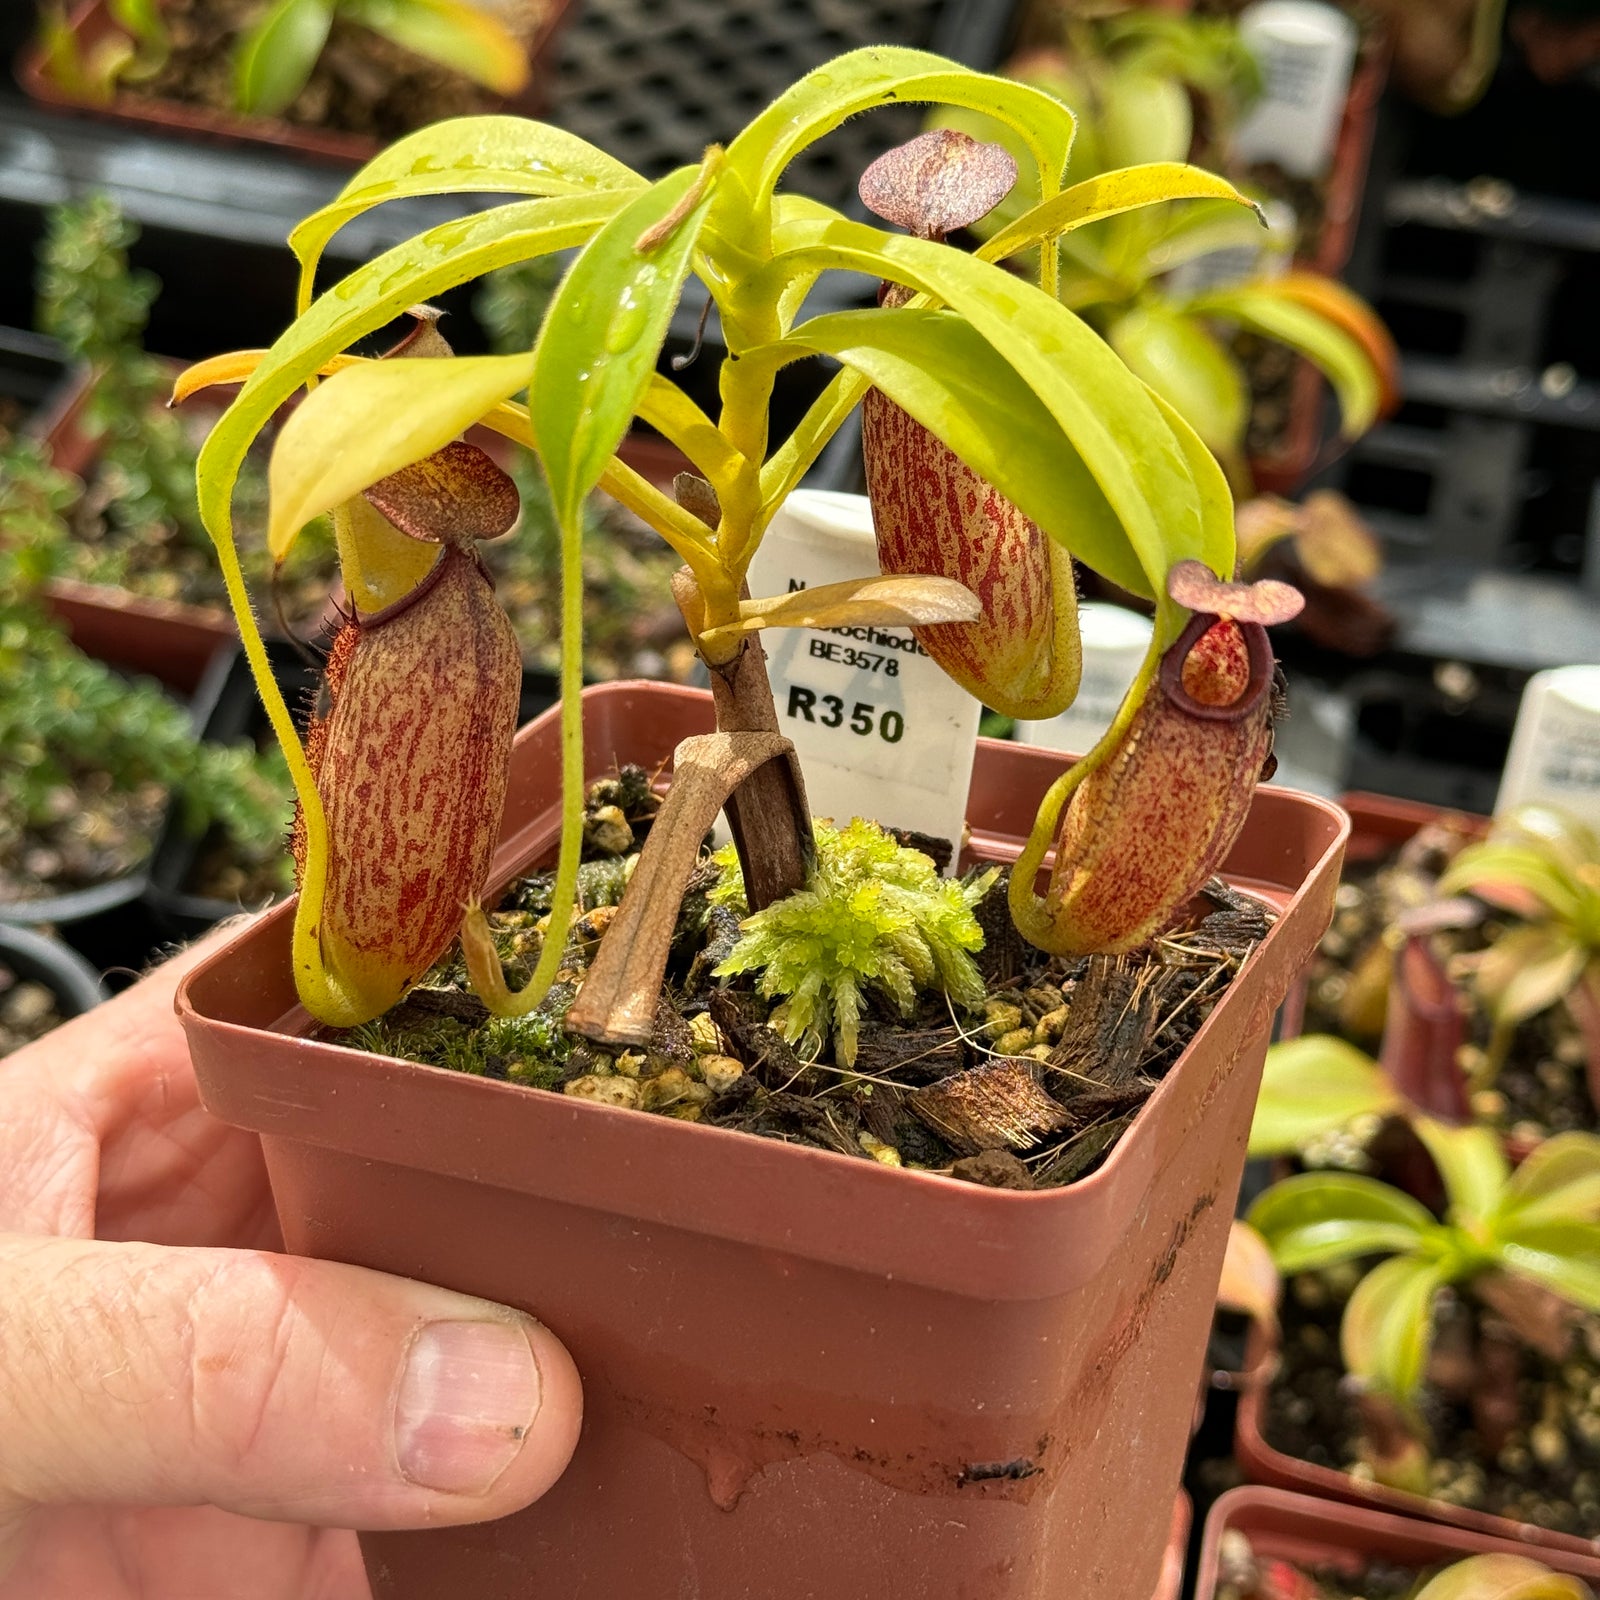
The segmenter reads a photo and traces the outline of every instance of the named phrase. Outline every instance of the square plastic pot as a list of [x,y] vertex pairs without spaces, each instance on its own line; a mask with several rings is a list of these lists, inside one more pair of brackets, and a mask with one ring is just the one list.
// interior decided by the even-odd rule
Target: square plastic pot
[[[1356,62],[1325,191],[1323,227],[1307,266],[1329,277],[1340,278],[1353,250],[1381,97],[1388,76],[1389,40],[1382,30],[1365,45]],[[1318,371],[1302,359],[1293,374],[1289,413],[1284,434],[1272,453],[1250,460],[1251,471],[1258,493],[1296,494],[1320,462],[1328,386]]]
[[[289,974],[290,905],[252,926],[187,979],[178,999],[206,1106],[226,1122],[260,1133],[288,1249],[420,1278],[533,1310],[569,1345],[584,1379],[587,1415],[575,1459],[552,1493],[520,1515],[476,1528],[362,1536],[378,1597],[597,1600],[779,1600],[871,1594],[875,1600],[1120,1600],[1156,1592],[1271,1015],[1329,919],[1347,823],[1336,806],[1291,792],[1261,791],[1227,872],[1282,908],[1277,922],[1099,1172],[1064,1190],[1015,1193],[377,1057],[306,1039]],[[585,691],[587,771],[664,763],[682,737],[711,730],[710,698],[699,691],[626,682]],[[968,805],[975,853],[1001,858],[1015,850],[1063,756],[983,740]],[[558,834],[558,723],[551,712],[519,734],[494,886],[549,855]]]
[[1222,1537],[1230,1528],[1245,1534],[1258,1555],[1284,1559],[1301,1566],[1329,1566],[1357,1578],[1374,1559],[1426,1572],[1478,1554],[1514,1554],[1539,1560],[1553,1569],[1594,1583],[1600,1579],[1600,1558],[1548,1549],[1531,1550],[1516,1541],[1343,1505],[1279,1490],[1246,1487],[1229,1491],[1216,1502],[1207,1518],[1194,1588],[1195,1600],[1215,1600]]
[[1353,1478],[1348,1473],[1280,1452],[1265,1439],[1264,1426],[1267,1392],[1278,1366],[1279,1339],[1256,1328],[1251,1333],[1237,1414],[1234,1457],[1250,1482],[1342,1503],[1339,1515],[1359,1516],[1358,1508],[1444,1524],[1463,1535],[1539,1547],[1539,1559],[1549,1559],[1544,1552],[1569,1552],[1600,1558],[1600,1531],[1592,1538],[1578,1537]]
[[[1392,856],[1423,827],[1447,815],[1486,834],[1490,819],[1421,802],[1360,791],[1342,793],[1339,802],[1350,818],[1350,833],[1344,856],[1345,868],[1372,865]],[[1292,984],[1280,1018],[1278,1038],[1295,1038],[1302,1032],[1308,995],[1306,978],[1302,977]]]

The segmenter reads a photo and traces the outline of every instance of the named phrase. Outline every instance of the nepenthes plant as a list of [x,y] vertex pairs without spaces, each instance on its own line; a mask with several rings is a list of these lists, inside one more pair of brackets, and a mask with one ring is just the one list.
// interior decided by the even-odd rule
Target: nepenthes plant
[[[1056,297],[1057,242],[1072,229],[1155,201],[1243,199],[1226,181],[1180,163],[1150,163],[1063,187],[1075,119],[1053,95],[915,51],[885,48],[849,53],[809,74],[703,162],[651,182],[561,129],[505,116],[448,121],[398,142],[290,237],[301,268],[298,317],[272,348],[205,362],[180,387],[247,379],[201,455],[198,490],[258,680],[299,789],[301,886],[292,955],[301,1000],[324,1023],[353,1027],[395,1004],[460,930],[476,988],[497,1014],[531,1011],[554,979],[573,902],[582,835],[581,615],[583,502],[598,486],[652,526],[683,562],[674,594],[711,679],[719,732],[700,753],[700,777],[656,827],[581,1002],[590,1036],[626,1040],[628,1001],[649,988],[651,907],[680,893],[708,817],[726,802],[752,913],[805,886],[814,848],[801,778],[778,727],[758,636],[765,627],[905,625],[968,687],[1023,716],[1051,716],[1077,692],[1074,558],[1155,606],[1151,651],[1110,732],[1047,796],[1012,884],[1013,913],[1025,937],[1057,953],[1132,949],[1170,924],[1227,853],[1270,752],[1273,664],[1263,625],[1292,616],[1299,598],[1281,583],[1236,584],[1232,501],[1223,474],[1192,428]],[[515,519],[505,476],[461,435],[480,424],[539,454],[562,533],[563,830],[548,934],[528,986],[509,992],[477,906],[500,820],[514,716],[516,651],[473,547]],[[303,749],[267,667],[233,546],[229,499],[250,441],[302,385],[312,388],[280,431],[271,468],[270,548],[281,559],[312,517],[333,513],[352,615],[332,650],[332,708]],[[848,414],[864,400],[883,575],[780,596],[748,596],[745,576],[768,523]],[[952,131],[926,135],[877,164],[863,195],[905,233],[859,221],[780,186],[793,158],[848,118],[898,100],[984,111],[1015,132],[1041,200],[971,253],[946,240],[1011,188],[1013,158]],[[410,309],[498,267],[575,251],[531,352],[451,359],[425,313],[410,345],[374,361],[351,349]],[[495,208],[428,229],[315,295],[319,259],[340,227],[373,206],[404,196],[489,192],[515,197]],[[692,276],[714,304],[726,351],[715,418],[657,368],[674,309]],[[672,497],[617,460],[617,447],[637,418],[664,434],[694,464]],[[770,400],[786,367],[822,356],[841,367],[787,439],[770,436]],[[807,296],[825,273],[865,274],[884,285],[879,305],[807,314]],[[1052,842],[1056,859],[1043,895],[1034,877]],[[1029,255],[1036,281],[998,264]]]

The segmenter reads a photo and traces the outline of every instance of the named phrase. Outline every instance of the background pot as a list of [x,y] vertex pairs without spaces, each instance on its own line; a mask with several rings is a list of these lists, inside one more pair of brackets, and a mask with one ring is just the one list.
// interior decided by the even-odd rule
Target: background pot
[[1159,1578],[1152,1600],[1178,1600],[1182,1593],[1185,1561],[1193,1512],[1192,1503],[1186,1493],[1180,1491],[1174,1503],[1167,1547],[1163,1559]]
[[0,923],[0,961],[20,979],[41,984],[54,995],[63,1019],[79,1015],[107,999],[107,992],[97,972],[79,955],[56,939],[31,929]]
[[1535,1557],[1556,1570],[1596,1582],[1600,1577],[1600,1558],[1545,1549],[1531,1551],[1516,1542],[1462,1529],[1439,1526],[1272,1489],[1240,1488],[1221,1496],[1207,1518],[1194,1591],[1195,1600],[1212,1600],[1216,1592],[1222,1535],[1231,1528],[1246,1534],[1258,1554],[1283,1558],[1297,1564],[1336,1566],[1356,1574],[1374,1558],[1423,1571],[1477,1554],[1504,1553]]
[[[1376,864],[1395,854],[1419,829],[1449,815],[1480,834],[1487,834],[1490,819],[1414,801],[1359,791],[1342,793],[1339,803],[1350,817],[1350,833],[1344,856],[1345,869]],[[1280,1016],[1277,1038],[1292,1039],[1302,1033],[1307,997],[1307,980],[1304,974],[1291,985]]]
[[[536,1310],[574,1352],[586,1387],[586,1422],[574,1463],[548,1497],[518,1516],[478,1528],[362,1536],[378,1596],[665,1600],[690,1591],[708,1600],[854,1593],[977,1600],[1119,1600],[1156,1590],[1271,1013],[1329,918],[1346,823],[1336,808],[1309,797],[1262,790],[1227,871],[1284,907],[1276,926],[1098,1173],[1065,1190],[1005,1192],[305,1041],[288,971],[289,905],[268,915],[187,979],[178,1001],[207,1106],[224,1121],[260,1132],[288,1248],[418,1277]],[[585,692],[588,772],[622,761],[662,764],[681,738],[711,729],[710,697],[675,687],[622,683]],[[968,806],[976,852],[1012,852],[1063,757],[984,740]],[[559,831],[554,713],[520,733],[494,883],[548,854]]]
[[[216,140],[266,146],[315,159],[358,165],[378,154],[386,142],[369,136],[290,122],[283,118],[225,113],[183,101],[143,96],[123,90],[104,106],[76,98],[49,78],[39,46],[35,42],[25,50],[15,72],[22,89],[35,101],[126,124]],[[540,108],[540,65],[572,0],[551,0],[538,33],[527,46],[532,75],[523,96],[504,105],[504,109],[534,115]],[[107,38],[123,33],[111,16],[107,0],[86,0],[70,14],[69,23],[85,53]]]
[[[1337,279],[1348,264],[1354,245],[1382,93],[1388,76],[1389,42],[1382,30],[1365,44],[1354,70],[1325,191],[1323,224],[1305,265],[1327,276]],[[1257,493],[1295,495],[1316,467],[1323,447],[1324,419],[1330,388],[1317,370],[1304,360],[1298,362],[1292,379],[1289,413],[1282,439],[1272,452],[1249,461]]]
[[[1554,1560],[1544,1552],[1566,1552],[1600,1558],[1600,1535],[1585,1539],[1371,1483],[1364,1483],[1335,1468],[1320,1466],[1279,1451],[1265,1439],[1264,1424],[1267,1390],[1277,1366],[1278,1338],[1256,1327],[1252,1331],[1238,1407],[1234,1454],[1239,1465],[1252,1482],[1344,1503],[1332,1516],[1358,1518],[1364,1513],[1349,1508],[1360,1507],[1443,1524],[1467,1536],[1539,1546],[1539,1558]],[[1600,1576],[1600,1564],[1592,1564],[1595,1575]]]

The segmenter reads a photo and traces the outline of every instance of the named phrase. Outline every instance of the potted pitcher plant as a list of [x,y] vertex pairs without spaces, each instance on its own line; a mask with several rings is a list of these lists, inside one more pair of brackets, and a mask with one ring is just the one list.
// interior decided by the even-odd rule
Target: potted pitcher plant
[[[187,982],[179,1003],[208,1105],[262,1136],[289,1247],[427,1277],[534,1309],[572,1348],[587,1386],[585,1434],[561,1484],[528,1512],[486,1528],[366,1536],[379,1594],[717,1595],[835,1593],[1118,1596],[1155,1590],[1269,1018],[1329,917],[1345,823],[1335,807],[1255,786],[1270,761],[1274,668],[1264,629],[1299,603],[1283,584],[1238,585],[1228,485],[1199,438],[1052,293],[1062,233],[1146,202],[1238,196],[1218,177],[1164,162],[1062,187],[1074,118],[1056,98],[913,50],[856,51],[816,69],[703,162],[651,183],[561,130],[499,116],[441,124],[393,146],[296,231],[301,314],[273,347],[203,363],[180,387],[246,380],[201,454],[198,496],[299,793],[299,897],[245,931]],[[1108,736],[1081,761],[990,745],[978,755],[961,878],[861,818],[813,823],[759,641],[764,628],[913,629],[917,647],[994,706],[1046,717],[1072,700],[1079,667],[1071,557],[1155,604],[1151,651]],[[280,557],[311,517],[333,514],[351,614],[332,647],[326,709],[302,747],[266,667],[229,529],[230,492],[248,444],[286,398],[314,383],[274,445],[269,542]],[[674,591],[712,692],[627,683],[581,692],[582,501],[598,485],[652,525],[683,561]],[[505,476],[459,436],[479,423],[539,452],[563,536],[563,703],[515,734],[515,646],[473,548],[516,520]],[[1004,197],[1017,172],[1006,152],[950,132],[922,136],[873,165],[861,192],[895,233],[781,190],[788,162],[845,119],[894,100],[958,104],[996,116],[1022,140],[1042,201],[972,254],[945,241]],[[861,403],[881,573],[755,597],[745,579],[765,529],[841,421]],[[575,250],[532,352],[452,358],[425,302],[505,263]],[[315,296],[319,255],[344,222],[388,198],[470,190],[516,198],[410,240]],[[727,349],[715,418],[657,370],[671,311],[692,273],[716,302]],[[769,399],[784,366],[821,355],[842,368],[786,440],[769,436]],[[694,464],[668,496],[614,457],[638,417]],[[801,302],[833,270],[879,279],[878,306],[806,316]],[[366,361],[350,347],[415,307],[416,329],[400,352]],[[733,844],[708,857],[701,840],[723,810]],[[1032,251],[1037,283],[996,265]]]

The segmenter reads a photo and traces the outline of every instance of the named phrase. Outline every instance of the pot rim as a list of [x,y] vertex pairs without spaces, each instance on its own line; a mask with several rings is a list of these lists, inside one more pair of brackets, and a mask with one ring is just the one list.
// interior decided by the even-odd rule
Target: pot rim
[[1527,1544],[1542,1550],[1600,1557],[1600,1533],[1590,1539],[1374,1483],[1366,1484],[1335,1468],[1324,1467],[1280,1450],[1267,1441],[1263,1425],[1266,1396],[1277,1370],[1282,1337],[1253,1322],[1247,1344],[1246,1381],[1241,1384],[1235,1424],[1235,1456],[1253,1483],[1287,1495],[1296,1490],[1299,1496],[1350,1511],[1451,1528],[1468,1535]]
[[[1222,1535],[1252,1511],[1266,1511],[1274,1521],[1303,1522],[1308,1543],[1321,1542],[1359,1555],[1431,1547],[1434,1561],[1483,1553],[1518,1553],[1546,1561],[1554,1570],[1600,1580],[1600,1560],[1592,1547],[1558,1548],[1543,1546],[1532,1551],[1515,1535],[1475,1529],[1349,1504],[1283,1488],[1245,1484],[1225,1491],[1213,1504],[1204,1524],[1200,1554],[1195,1569],[1195,1600],[1214,1600]],[[1418,1558],[1395,1554],[1389,1557],[1410,1564]],[[1425,1555],[1418,1564],[1432,1564]]]

